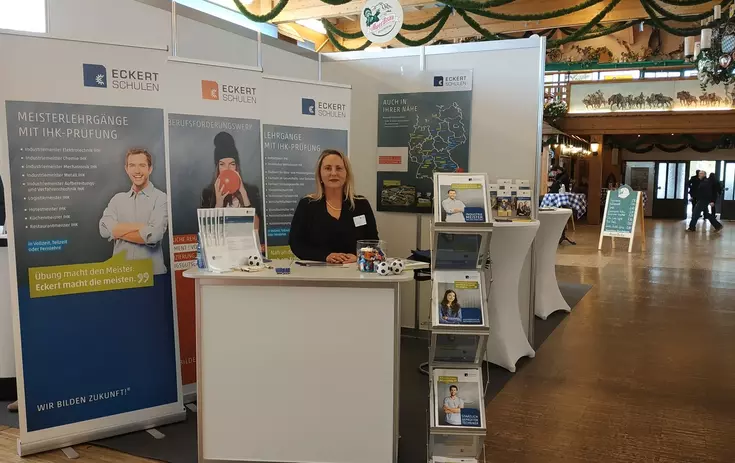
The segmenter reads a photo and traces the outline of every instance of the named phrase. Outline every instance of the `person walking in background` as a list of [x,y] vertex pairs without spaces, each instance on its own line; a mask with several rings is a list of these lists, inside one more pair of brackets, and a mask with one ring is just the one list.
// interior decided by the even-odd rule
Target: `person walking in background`
[[693,211],[696,204],[696,195],[700,180],[699,175],[701,170],[696,170],[695,174],[689,179],[688,184],[688,193],[690,197],[690,201],[692,205],[692,209]]
[[709,220],[716,232],[720,232],[723,227],[714,216],[709,213],[709,207],[714,205],[714,188],[709,178],[706,178],[706,172],[702,171],[699,171],[699,181],[695,196],[697,200],[693,210],[692,217],[687,231],[696,231],[696,224],[700,215],[704,214],[705,219]]
[[720,181],[716,177],[715,173],[710,173],[708,179],[712,186],[713,192],[713,201],[711,207],[711,215],[716,218],[716,204],[723,192],[723,187]]
[[565,188],[565,191],[569,191],[570,178],[563,167],[557,165],[553,167],[553,172],[555,172],[554,180],[549,190],[550,193],[559,193],[563,184]]

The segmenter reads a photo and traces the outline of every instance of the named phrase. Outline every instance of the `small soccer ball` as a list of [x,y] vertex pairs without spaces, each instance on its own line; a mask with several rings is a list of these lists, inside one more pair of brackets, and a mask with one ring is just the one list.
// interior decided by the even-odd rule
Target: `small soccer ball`
[[247,261],[248,262],[248,266],[253,267],[262,267],[263,265],[263,261],[261,257],[262,256],[256,255],[254,256],[250,256]]
[[400,259],[394,259],[389,263],[389,267],[392,273],[396,274],[400,274],[405,268],[405,266],[404,262]]
[[386,276],[392,273],[388,263],[384,261],[375,264],[375,272],[382,276]]

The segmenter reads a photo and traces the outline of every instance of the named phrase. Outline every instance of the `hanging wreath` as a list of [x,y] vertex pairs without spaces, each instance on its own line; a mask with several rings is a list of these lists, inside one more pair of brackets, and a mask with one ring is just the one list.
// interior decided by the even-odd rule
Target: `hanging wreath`
[[696,61],[699,79],[702,90],[705,91],[708,86],[717,85],[723,85],[727,92],[729,86],[735,82],[735,77],[733,74],[735,71],[735,16],[721,23],[712,30],[711,48],[701,50]]

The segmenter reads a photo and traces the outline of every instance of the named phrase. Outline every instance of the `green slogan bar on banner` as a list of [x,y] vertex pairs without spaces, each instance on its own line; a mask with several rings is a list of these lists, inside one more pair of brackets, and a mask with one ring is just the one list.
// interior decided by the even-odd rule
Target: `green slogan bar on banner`
[[151,259],[133,260],[126,260],[126,252],[120,252],[105,262],[29,268],[30,298],[35,298],[126,289],[148,287],[153,286],[153,264]]

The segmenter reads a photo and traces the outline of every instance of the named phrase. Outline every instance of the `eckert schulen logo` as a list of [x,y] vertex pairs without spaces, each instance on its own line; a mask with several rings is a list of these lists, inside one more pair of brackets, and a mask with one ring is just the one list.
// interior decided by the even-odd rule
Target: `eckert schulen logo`
[[112,68],[109,73],[109,80],[107,68],[104,65],[83,63],[83,82],[85,87],[106,88],[110,87],[115,89],[136,91],[157,92],[161,89],[158,81],[159,73],[150,71],[127,68],[122,69]]
[[224,84],[220,85],[218,82],[209,80],[201,80],[202,98],[208,100],[219,100],[227,102],[252,104],[256,104],[256,88],[247,86],[239,85]]
[[468,76],[466,75],[436,75],[433,79],[433,83],[434,87],[467,87],[469,83]]
[[302,114],[307,115],[317,115],[322,117],[341,118],[346,118],[346,103],[339,103],[319,101],[308,98],[302,98]]

